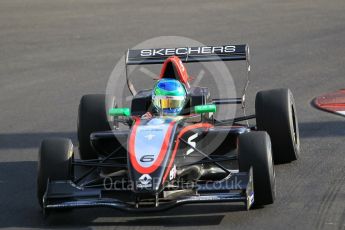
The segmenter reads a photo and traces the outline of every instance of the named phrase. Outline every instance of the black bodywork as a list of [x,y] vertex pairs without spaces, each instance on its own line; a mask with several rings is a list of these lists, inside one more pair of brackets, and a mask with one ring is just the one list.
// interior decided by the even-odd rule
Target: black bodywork
[[[228,126],[235,120],[217,121],[210,117],[201,115],[197,116],[188,116],[190,109],[193,105],[204,104],[209,101],[207,88],[197,88],[191,92],[189,104],[186,108],[185,117],[175,125],[167,155],[160,169],[153,174],[151,178],[158,178],[150,189],[138,189],[135,182],[141,175],[135,171],[128,160],[127,143],[132,129],[115,129],[111,131],[97,132],[91,134],[90,141],[99,154],[99,159],[89,160],[74,160],[72,165],[87,169],[72,181],[49,181],[43,204],[46,211],[50,209],[61,208],[98,207],[102,206],[115,208],[127,211],[156,211],[171,208],[181,204],[211,202],[244,202],[248,209],[253,202],[252,172],[238,172],[237,157],[237,142],[238,136],[252,129],[242,125]],[[167,165],[179,134],[181,130],[191,124],[211,124],[213,128],[198,128],[189,130],[179,137],[180,141],[174,164],[178,175],[172,180],[166,180],[162,185],[161,180],[166,172]],[[148,91],[142,91],[133,99],[132,106],[133,114],[142,115],[146,111],[150,110],[149,96]],[[199,133],[195,140],[197,148],[190,145],[187,140],[195,133]],[[195,150],[187,158],[185,154],[188,148]],[[234,122],[252,118],[253,116],[238,118]],[[217,146],[210,144],[216,142],[222,140]]]

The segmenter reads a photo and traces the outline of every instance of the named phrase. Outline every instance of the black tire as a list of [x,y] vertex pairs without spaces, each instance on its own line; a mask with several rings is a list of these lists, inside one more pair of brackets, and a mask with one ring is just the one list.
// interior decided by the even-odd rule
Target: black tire
[[[84,160],[97,158],[97,153],[91,145],[90,140],[90,134],[94,132],[101,131],[107,131],[111,130],[108,120],[106,109],[106,98],[104,94],[93,94],[89,95],[84,95],[81,99],[79,106],[78,115],[78,131],[79,148],[80,158]],[[110,103],[115,104],[113,101]]]
[[276,190],[275,189],[275,175],[272,157],[271,144],[269,136],[266,132],[260,131],[243,134],[239,136],[238,156],[239,166],[239,172],[248,172],[251,166],[253,167],[254,200],[254,205],[257,206],[272,204],[274,202]]
[[296,114],[296,109],[293,96],[289,89],[272,89],[274,90],[261,91],[257,93],[255,104],[257,129],[266,131],[270,136],[272,142],[273,156],[274,162],[279,164],[288,163],[298,159],[300,151],[300,146],[298,122]]
[[42,208],[43,204],[43,197],[47,187],[48,180],[73,180],[74,175],[74,171],[72,165],[72,161],[74,156],[73,149],[73,145],[70,139],[58,138],[53,138],[51,139],[47,139],[42,141],[39,151],[38,167],[37,184],[37,196],[39,203]]

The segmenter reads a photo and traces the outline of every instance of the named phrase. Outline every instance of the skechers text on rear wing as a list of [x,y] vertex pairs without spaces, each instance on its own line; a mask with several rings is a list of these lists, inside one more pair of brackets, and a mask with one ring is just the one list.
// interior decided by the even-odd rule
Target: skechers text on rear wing
[[196,62],[219,61],[226,61],[245,60],[249,60],[249,49],[248,45],[226,45],[222,46],[209,46],[191,47],[169,48],[140,49],[134,50],[128,50],[126,57],[126,64],[129,65],[152,64],[160,64],[164,62],[167,57],[173,56],[177,56],[184,62]]

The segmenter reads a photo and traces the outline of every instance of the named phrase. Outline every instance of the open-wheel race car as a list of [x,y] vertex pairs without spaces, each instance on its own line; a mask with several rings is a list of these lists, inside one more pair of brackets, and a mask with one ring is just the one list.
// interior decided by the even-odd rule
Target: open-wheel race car
[[[185,47],[168,49],[129,50],[126,55],[126,65],[153,64],[163,64],[159,79],[152,89],[140,91],[134,95],[130,108],[118,108],[115,102],[110,110],[106,109],[106,94],[84,95],[80,101],[78,120],[78,135],[80,159],[75,159],[72,141],[64,138],[43,139],[39,152],[37,191],[39,203],[46,214],[48,210],[93,207],[108,207],[126,211],[153,211],[164,210],[184,204],[220,202],[243,202],[248,210],[254,205],[259,206],[273,204],[276,195],[274,163],[286,163],[296,160],[299,154],[299,137],[298,124],[293,96],[289,89],[276,89],[257,92],[255,103],[255,114],[221,120],[215,118],[217,107],[227,104],[244,104],[245,97],[237,98],[211,98],[207,87],[190,87],[187,70],[183,63],[193,62],[245,60],[249,71],[249,53],[247,45],[228,45],[224,46]],[[249,119],[256,119],[256,125],[241,124]]]

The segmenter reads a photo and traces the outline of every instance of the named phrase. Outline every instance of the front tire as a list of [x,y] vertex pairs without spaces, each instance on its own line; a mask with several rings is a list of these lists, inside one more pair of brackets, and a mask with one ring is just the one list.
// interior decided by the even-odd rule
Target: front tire
[[[90,137],[91,133],[99,131],[107,131],[111,130],[108,120],[106,109],[106,96],[103,94],[92,94],[88,95],[85,95],[81,98],[78,113],[78,132],[79,148],[80,158],[84,160],[93,159],[97,158],[98,155],[94,148],[91,146]],[[116,104],[113,101],[112,104]]]
[[40,206],[43,207],[43,198],[45,191],[46,193],[48,179],[51,180],[73,180],[74,175],[74,171],[72,165],[74,155],[73,150],[73,145],[70,139],[60,138],[53,138],[51,139],[47,139],[42,141],[39,152],[38,166],[37,185],[37,196]]
[[288,163],[298,159],[300,150],[300,146],[298,122],[296,114],[296,109],[293,96],[289,89],[272,89],[274,90],[261,91],[257,93],[255,102],[256,118],[257,126],[258,130],[266,131],[270,136],[272,143],[274,163]]
[[274,202],[276,190],[275,189],[275,175],[272,157],[271,144],[269,135],[265,132],[261,131],[251,132],[243,134],[239,136],[238,156],[239,166],[239,172],[248,172],[251,166],[253,169],[254,197],[254,205],[258,206],[271,204]]

